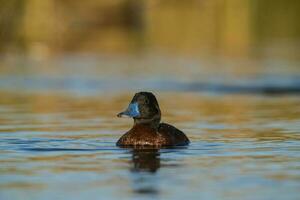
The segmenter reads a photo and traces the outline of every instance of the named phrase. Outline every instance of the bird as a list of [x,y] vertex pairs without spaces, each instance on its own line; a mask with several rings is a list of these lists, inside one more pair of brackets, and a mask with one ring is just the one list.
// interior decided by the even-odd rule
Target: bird
[[133,127],[128,131],[117,141],[116,145],[120,147],[165,147],[184,146],[188,145],[190,141],[186,135],[182,131],[171,125],[166,123],[161,123],[161,113],[158,102],[154,94],[150,92],[139,92],[135,94],[126,110],[116,115],[119,117],[123,117],[125,116],[133,118],[134,122]]

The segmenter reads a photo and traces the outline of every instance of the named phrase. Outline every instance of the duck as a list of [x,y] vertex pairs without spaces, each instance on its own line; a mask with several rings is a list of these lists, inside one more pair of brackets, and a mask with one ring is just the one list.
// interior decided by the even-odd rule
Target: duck
[[186,135],[182,131],[171,125],[166,123],[161,123],[161,113],[159,105],[157,100],[154,94],[150,92],[139,92],[134,95],[126,110],[117,114],[118,117],[122,117],[126,116],[132,118],[134,122],[132,128],[128,131],[117,141],[116,145],[120,147],[143,147],[147,146],[158,147],[165,147],[184,146],[188,145],[190,141]]

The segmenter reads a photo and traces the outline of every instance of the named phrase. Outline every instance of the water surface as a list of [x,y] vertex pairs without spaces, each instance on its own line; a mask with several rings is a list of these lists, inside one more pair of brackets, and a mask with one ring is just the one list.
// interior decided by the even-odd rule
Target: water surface
[[157,94],[163,114],[162,121],[174,124],[188,135],[191,141],[190,147],[182,148],[151,150],[140,150],[122,149],[115,146],[117,140],[132,124],[131,119],[117,119],[116,114],[126,106],[133,95],[129,92],[117,92],[106,95],[83,96],[58,93],[27,93],[2,91],[0,102],[0,199],[85,199],[89,198],[104,199],[231,199],[299,199],[300,177],[300,104],[298,95],[271,96],[258,94],[210,94],[195,92],[172,92],[162,91]]

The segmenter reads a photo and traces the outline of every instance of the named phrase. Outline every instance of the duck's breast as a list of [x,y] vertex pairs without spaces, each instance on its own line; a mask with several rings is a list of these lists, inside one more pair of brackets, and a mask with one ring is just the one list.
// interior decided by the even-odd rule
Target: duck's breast
[[117,145],[118,146],[161,146],[167,143],[166,138],[161,136],[156,130],[150,127],[146,126],[139,125],[135,125],[133,128],[126,133],[118,140]]

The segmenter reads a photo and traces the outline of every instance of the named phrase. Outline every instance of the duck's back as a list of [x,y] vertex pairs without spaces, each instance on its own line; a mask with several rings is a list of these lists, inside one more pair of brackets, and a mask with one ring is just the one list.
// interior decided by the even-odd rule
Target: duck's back
[[160,134],[165,138],[169,138],[170,142],[170,145],[178,145],[178,146],[182,145],[186,145],[190,143],[190,142],[186,135],[181,131],[175,127],[166,123],[160,123],[158,130],[159,134]]
[[133,128],[121,137],[117,143],[118,146],[170,146],[185,145],[189,144],[189,140],[183,132],[173,126],[170,125],[165,123],[160,123],[158,129],[155,129],[145,125],[137,125],[133,126]]

